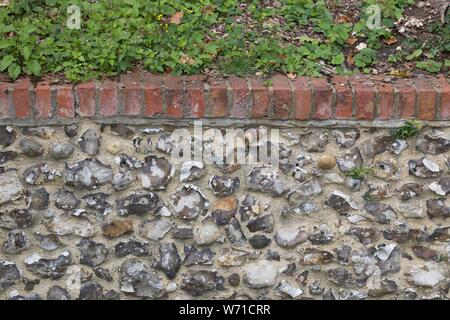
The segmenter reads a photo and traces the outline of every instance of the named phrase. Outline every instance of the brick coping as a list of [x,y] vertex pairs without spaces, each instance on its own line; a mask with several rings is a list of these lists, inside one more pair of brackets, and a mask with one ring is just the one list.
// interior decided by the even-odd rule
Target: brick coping
[[426,79],[396,79],[386,82],[383,76],[370,76],[362,75],[321,78],[298,77],[292,80],[281,74],[273,75],[268,82],[258,79],[246,79],[232,76],[226,79],[211,79],[201,75],[176,77],[168,75],[158,75],[142,72],[121,75],[117,80],[94,81],[75,85],[66,84],[54,85],[45,81],[33,84],[29,78],[22,78],[13,83],[0,82],[0,123],[11,121],[26,124],[63,122],[79,118],[110,119],[124,117],[134,119],[171,119],[175,121],[182,119],[235,119],[240,121],[251,120],[304,121],[338,123],[342,121],[376,122],[381,123],[388,120],[403,120],[412,118],[433,122],[444,122],[450,119],[450,88],[449,79],[443,76]]

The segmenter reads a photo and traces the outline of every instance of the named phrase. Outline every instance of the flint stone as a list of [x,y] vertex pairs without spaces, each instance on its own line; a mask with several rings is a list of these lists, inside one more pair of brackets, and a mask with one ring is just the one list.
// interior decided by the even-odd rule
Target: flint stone
[[50,287],[47,292],[47,300],[71,300],[71,297],[68,291],[65,289],[57,285],[53,285],[55,286]]
[[55,206],[60,209],[65,210],[69,210],[78,208],[82,201],[78,199],[73,192],[69,191],[65,189],[60,189],[56,192],[55,197],[56,197],[55,202]]
[[108,254],[108,250],[104,244],[94,242],[94,241],[86,239],[82,239],[77,245],[79,249],[80,253],[80,264],[89,266],[94,267],[101,265],[106,259]]
[[163,238],[170,231],[172,227],[172,223],[168,220],[164,219],[154,219],[156,220],[148,221],[144,222],[141,229],[140,234],[144,237],[154,241],[157,241]]
[[281,196],[285,192],[286,188],[285,183],[281,179],[278,170],[272,167],[268,166],[264,166],[260,167],[256,167],[251,170],[247,177],[247,185],[249,190],[258,191],[265,193],[269,193],[275,196]]
[[422,158],[418,160],[410,160],[408,161],[409,173],[411,175],[422,178],[434,178],[438,177],[441,173],[439,166],[439,165],[430,160],[425,157]]
[[386,204],[379,202],[372,202],[370,203],[366,203],[364,206],[365,211],[374,217],[375,221],[381,224],[388,224],[395,220],[398,217],[392,207]]
[[145,164],[140,174],[139,173],[139,178],[142,184],[143,188],[151,190],[164,190],[167,186],[171,179],[175,173],[175,170],[167,159],[163,157],[151,156],[145,157]]
[[295,247],[299,244],[305,242],[307,239],[307,235],[305,231],[300,228],[292,226],[288,227],[280,227],[277,231],[275,235],[275,242],[281,247],[290,249]]
[[188,271],[182,274],[181,284],[180,288],[184,291],[195,297],[200,296],[208,292],[213,291],[222,291],[225,289],[224,286],[225,279],[216,272],[215,271],[201,270],[196,271],[192,270],[188,270]]
[[50,234],[46,235],[36,232],[34,235],[35,238],[39,247],[47,251],[52,251],[61,247],[64,245],[60,240],[57,235],[53,234]]
[[53,143],[50,147],[50,154],[53,158],[58,160],[62,159],[66,159],[72,155],[75,149],[75,146],[71,143]]
[[202,162],[194,161],[187,161],[182,164],[180,171],[180,182],[191,182],[195,180],[197,180],[204,176],[206,173],[204,166]]
[[8,233],[5,240],[2,245],[2,249],[4,253],[9,254],[17,254],[25,250],[29,247],[30,243],[29,243],[27,235],[22,231],[16,230],[15,230],[8,232]]
[[267,232],[272,232],[274,224],[274,218],[272,214],[268,214],[255,218],[251,220],[247,223],[247,227],[251,233],[260,231]]
[[14,142],[16,138],[17,135],[15,130],[12,127],[8,126],[0,126],[0,146],[7,147],[11,146]]
[[120,290],[128,294],[138,297],[148,298],[152,299],[159,298],[165,295],[167,293],[164,289],[164,283],[161,277],[152,269],[147,266],[138,259],[133,258],[125,261],[120,267]]
[[437,194],[443,196],[450,194],[450,177],[443,177],[436,181],[435,181],[429,185],[429,189],[430,189]]
[[148,213],[152,213],[158,208],[160,201],[159,197],[155,193],[151,192],[140,191],[123,198],[116,200],[116,205],[119,216],[137,215],[141,216]]
[[232,177],[234,178],[229,177],[219,176],[213,176],[209,181],[208,185],[209,189],[211,189],[216,196],[223,197],[229,196],[233,194],[239,186],[240,184],[240,179],[237,177]]
[[25,259],[25,267],[29,270],[34,274],[44,278],[58,279],[65,275],[67,269],[72,263],[71,259],[71,255],[69,251],[64,251],[57,257],[53,259],[48,259],[42,258],[36,253],[32,254],[32,255]]
[[182,263],[186,266],[199,265],[212,265],[215,254],[210,248],[206,248],[199,250],[193,246],[186,246],[185,244],[184,249],[185,257]]
[[450,136],[439,130],[434,128],[424,132],[424,133],[417,141],[416,145],[416,149],[422,153],[436,155],[446,153],[450,150]]
[[0,205],[17,200],[22,196],[24,190],[17,174],[17,170],[8,170],[4,172],[0,172]]
[[49,194],[45,188],[39,188],[39,189],[31,191],[28,192],[26,200],[27,206],[29,209],[34,210],[44,210],[48,208],[49,204]]
[[14,262],[4,261],[5,260],[0,260],[0,293],[6,290],[15,284],[17,280],[21,278],[22,273],[21,271]]
[[30,227],[33,223],[33,218],[31,212],[27,209],[16,209],[18,208],[7,211],[0,212],[0,227],[10,230],[20,228],[26,228]]
[[78,141],[78,144],[81,150],[90,156],[95,156],[98,154],[100,146],[100,136],[98,132],[94,129],[87,129],[82,135]]
[[270,287],[275,285],[278,273],[278,271],[274,263],[267,260],[261,260],[249,264],[244,267],[244,280],[247,285],[251,288],[257,289],[262,288]]
[[181,265],[181,260],[175,243],[161,243],[159,249],[160,259],[157,264],[157,268],[163,271],[169,279],[174,279]]
[[120,242],[115,245],[114,250],[116,256],[119,257],[123,257],[131,254],[132,255],[137,257],[144,256],[150,256],[149,245],[147,242],[140,242],[132,239],[127,242]]
[[31,157],[35,157],[40,156],[44,153],[44,146],[39,142],[33,139],[25,138],[20,141],[19,144],[23,153]]
[[176,216],[182,219],[191,220],[196,219],[200,215],[205,215],[209,208],[209,202],[196,186],[190,185],[183,185],[182,188],[178,189],[176,193],[171,196],[172,204],[176,214]]
[[77,188],[95,189],[104,184],[112,180],[113,174],[111,167],[104,164],[96,159],[90,159],[88,158],[73,165],[66,164],[64,175],[64,178],[67,185]]

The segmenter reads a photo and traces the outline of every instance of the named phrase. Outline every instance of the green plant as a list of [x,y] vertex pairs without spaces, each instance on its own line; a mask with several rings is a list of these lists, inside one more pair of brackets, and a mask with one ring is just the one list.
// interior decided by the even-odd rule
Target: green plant
[[370,175],[372,175],[374,171],[373,168],[369,167],[356,167],[346,172],[345,175],[354,179],[363,179]]
[[421,125],[419,121],[415,120],[407,120],[401,127],[397,128],[391,130],[391,136],[392,134],[395,138],[404,140],[412,137],[417,135],[421,129]]

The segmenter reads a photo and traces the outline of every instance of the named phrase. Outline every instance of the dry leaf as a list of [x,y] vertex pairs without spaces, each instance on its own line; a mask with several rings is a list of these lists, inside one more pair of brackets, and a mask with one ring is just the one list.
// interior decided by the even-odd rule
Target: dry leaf
[[350,18],[348,16],[343,15],[339,16],[339,17],[335,19],[335,23],[341,24],[342,23],[346,23],[350,22]]
[[347,44],[351,46],[352,46],[357,42],[357,38],[350,36],[352,37],[349,37],[346,41]]
[[354,58],[352,54],[349,54],[346,59],[347,63],[351,66],[354,65]]
[[0,0],[0,6],[8,6],[10,2],[9,0]]
[[202,8],[202,13],[205,14],[210,14],[214,12],[215,8],[215,6],[213,5],[209,5]]
[[184,14],[182,13],[184,12],[177,12],[170,18],[170,22],[174,24],[178,25],[180,24]]
[[187,55],[186,54],[182,54],[182,55],[179,60],[181,64],[186,65],[191,65],[195,64],[195,60],[191,57],[190,57]]
[[393,36],[387,39],[383,39],[383,42],[388,45],[392,45],[396,43],[397,43],[397,39]]
[[409,78],[410,76],[409,72],[396,69],[394,69],[390,71],[390,75],[402,78]]
[[287,73],[286,75],[289,79],[293,80],[298,76],[294,73]]

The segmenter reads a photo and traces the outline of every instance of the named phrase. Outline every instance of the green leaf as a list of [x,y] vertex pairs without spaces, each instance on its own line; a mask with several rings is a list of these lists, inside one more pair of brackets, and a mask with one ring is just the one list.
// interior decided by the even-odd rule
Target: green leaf
[[34,60],[30,60],[27,65],[28,69],[32,72],[33,75],[38,76],[41,74],[41,67],[38,61]]
[[18,64],[14,63],[13,63],[9,66],[8,71],[8,73],[11,78],[14,79],[15,79],[19,76],[21,72],[21,68]]
[[406,60],[410,61],[415,59],[421,56],[423,52],[422,49],[418,49],[416,50],[412,53],[410,55],[406,56]]
[[4,57],[0,63],[0,72],[2,72],[8,68],[15,59],[12,55],[8,55]]
[[440,70],[443,64],[443,63],[435,61],[430,59],[431,60],[422,61],[417,63],[416,66],[416,67],[427,71],[431,73],[438,73]]
[[450,59],[446,59],[444,62],[444,66],[446,67],[450,67]]
[[1,39],[0,42],[0,49],[4,49],[10,47],[12,45],[12,41],[7,39]]
[[24,58],[26,62],[29,59],[31,52],[30,48],[28,46],[24,46],[22,49],[22,55]]
[[344,55],[341,52],[340,54],[333,56],[332,60],[331,61],[332,64],[339,65],[343,63],[345,59]]

